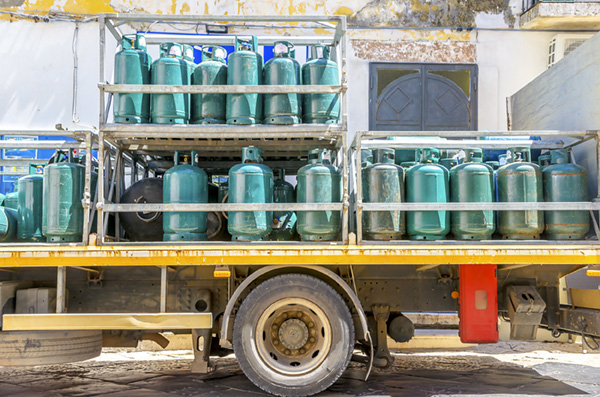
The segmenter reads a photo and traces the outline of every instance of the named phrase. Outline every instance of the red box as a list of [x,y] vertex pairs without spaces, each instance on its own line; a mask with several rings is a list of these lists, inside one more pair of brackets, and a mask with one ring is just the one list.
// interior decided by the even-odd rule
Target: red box
[[498,342],[498,310],[497,287],[497,265],[459,265],[459,332],[461,341],[465,343],[494,343]]

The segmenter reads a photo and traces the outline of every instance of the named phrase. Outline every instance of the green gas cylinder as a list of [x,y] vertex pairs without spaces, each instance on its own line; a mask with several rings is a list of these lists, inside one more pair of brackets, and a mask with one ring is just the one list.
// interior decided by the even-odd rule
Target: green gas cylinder
[[3,206],[4,205],[4,201],[6,197],[5,195],[0,193],[0,206]]
[[486,161],[485,164],[489,165],[495,172],[499,167],[499,162],[497,161]]
[[[189,162],[187,154],[184,158],[184,162],[180,164],[180,154],[175,151],[174,160],[175,166],[168,170],[163,177],[163,204],[208,204],[208,177],[205,171],[199,168],[196,161],[196,152],[192,150]],[[207,240],[207,212],[163,212],[163,241],[202,241]]]
[[[373,154],[373,164],[362,169],[362,179],[363,203],[402,203],[405,197],[404,188],[404,169],[394,163],[394,149],[374,149]],[[363,235],[366,240],[399,240],[406,231],[404,211],[363,211]]]
[[0,242],[8,242],[16,240],[17,236],[17,225],[18,215],[17,211],[11,208],[0,207]]
[[42,231],[48,242],[74,242],[81,241],[83,230],[83,210],[82,201],[85,184],[85,167],[77,163],[78,159],[74,158],[72,149],[70,150],[67,161],[47,165],[44,170],[43,181],[43,212]]
[[18,183],[15,182],[13,185],[13,192],[7,193],[4,200],[3,206],[7,208],[12,208],[10,209],[18,210]]
[[538,158],[538,163],[542,170],[547,166],[551,165],[551,155],[540,155]]
[[[323,149],[314,149],[309,151],[309,164],[302,167],[297,173],[297,203],[315,203],[315,208],[318,208],[318,203],[341,203],[341,171],[331,165],[327,156],[331,157],[330,152]],[[297,229],[303,241],[329,241],[338,239],[341,228],[341,211],[298,211]]]
[[[569,152],[565,149],[559,149],[550,151],[551,165],[542,168],[543,178],[544,202],[583,202],[588,201],[587,180],[587,171],[583,167],[569,162]],[[579,240],[584,238],[590,227],[589,211],[544,211],[546,237],[551,240],[566,240],[570,239]]]
[[405,161],[400,164],[401,167],[406,170],[414,166],[419,164],[419,162],[415,161]]
[[[192,81],[194,70],[196,67],[194,60],[194,49],[191,45],[187,45],[183,44],[183,59],[187,67],[186,72],[187,70],[187,84],[193,84]],[[184,94],[186,99],[186,113],[189,119],[191,116],[191,94]]]
[[[295,211],[273,211],[273,220],[272,231],[269,237],[273,241],[288,241],[293,238],[296,230],[297,217]],[[285,170],[282,168],[278,168],[274,170],[274,177],[273,200],[274,203],[295,203],[295,192],[294,188],[290,183],[285,181]]]
[[[146,51],[146,43],[145,36],[140,33],[122,36],[121,50],[115,56],[114,79],[115,84],[133,84],[137,85],[150,84],[150,67],[152,60]],[[150,123],[150,94],[136,93],[115,93],[113,108],[114,119],[116,123]]]
[[458,165],[458,160],[454,158],[444,158],[439,161],[440,164],[450,171],[452,168]]
[[[446,168],[438,164],[439,158],[439,150],[432,148],[417,149],[420,164],[410,167],[406,172],[406,195],[408,203],[447,203],[449,199],[449,173]],[[407,211],[407,224],[408,234],[411,240],[443,240],[450,230],[450,215],[448,211]]]
[[[229,172],[228,203],[273,203],[273,174],[270,168],[262,164],[262,149],[253,146],[243,148],[242,163],[231,168]],[[273,211],[258,211],[240,212],[230,211],[228,218],[228,230],[232,236],[232,240],[251,241],[265,240],[272,229]]]
[[363,168],[368,166],[372,164],[373,162],[373,151],[370,149],[362,149],[361,152],[361,167]]
[[[202,46],[202,61],[194,70],[192,82],[195,85],[227,85],[227,66],[225,62],[227,52],[224,48],[217,46]],[[191,97],[191,118],[190,122],[194,124],[224,124],[226,121],[226,94],[193,94]]]
[[[518,147],[509,149],[508,163],[498,169],[497,173],[498,191],[498,202],[543,202],[542,176],[540,168],[537,164],[531,164],[530,149]],[[527,211],[499,211],[498,222],[498,230],[505,239],[519,240],[530,239],[539,239],[540,235],[544,229],[544,211],[529,210]]]
[[[268,85],[292,85],[296,86],[301,84],[300,75],[300,64],[295,59],[295,49],[292,43],[285,41],[276,41],[274,47],[274,57],[265,64],[263,71],[263,84]],[[264,124],[280,124],[280,125],[301,123],[301,94],[264,94]]]
[[[453,168],[450,172],[450,180],[451,202],[458,203],[494,203],[494,173],[492,167],[482,163],[483,157],[483,149],[465,149],[463,163]],[[456,240],[485,240],[490,239],[495,230],[494,211],[452,211],[451,216],[452,223],[451,230]]]
[[[302,67],[302,84],[307,85],[339,85],[340,81],[338,65],[330,59],[330,50],[328,46],[322,45],[315,45],[311,47],[311,54],[310,58]],[[303,94],[302,119],[304,123],[337,123],[339,119],[340,107],[340,103],[339,94]]]
[[[262,77],[263,59],[261,55],[257,53],[258,47],[258,39],[253,35],[250,40],[244,40],[236,37],[236,50],[228,57],[228,62],[227,85],[262,85]],[[262,119],[262,97],[258,94],[226,94],[226,114],[227,124],[259,124]]]
[[18,180],[19,189],[18,192],[18,203],[17,238],[22,241],[35,242],[45,241],[42,231],[43,211],[43,175],[27,175]]
[[[151,78],[152,85],[188,85],[188,66],[182,56],[183,46],[177,43],[162,43],[160,47],[161,49],[161,57],[152,63]],[[158,124],[186,124],[189,118],[189,109],[187,105],[186,99],[189,95],[181,93],[174,94],[151,94],[151,110],[152,122]]]

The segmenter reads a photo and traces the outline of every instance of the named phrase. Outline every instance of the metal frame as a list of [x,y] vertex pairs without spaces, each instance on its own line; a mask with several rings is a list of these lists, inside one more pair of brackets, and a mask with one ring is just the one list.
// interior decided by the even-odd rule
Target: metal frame
[[[28,141],[24,142],[0,140],[0,150],[5,149],[83,149],[86,151],[85,168],[85,178],[84,195],[82,203],[84,209],[83,232],[82,241],[77,243],[41,243],[20,242],[0,243],[0,246],[29,245],[40,246],[51,245],[49,246],[66,245],[87,245],[89,237],[90,225],[92,217],[90,209],[94,198],[91,195],[92,150],[97,150],[98,148],[94,134],[90,131],[80,130],[71,131],[51,130],[3,130],[1,135],[32,136],[56,136],[72,138],[76,141],[59,140],[55,141]],[[35,163],[37,160],[21,160],[16,163],[14,159],[0,159],[0,166],[25,165],[29,163]]]
[[[354,155],[353,170],[356,176],[355,198],[357,243],[362,245],[363,239],[362,223],[363,219],[363,211],[418,211],[429,210],[433,211],[442,210],[478,211],[485,210],[503,211],[512,210],[557,210],[562,211],[579,210],[600,211],[600,195],[593,202],[535,203],[530,202],[492,203],[363,203],[361,160],[361,149],[394,148],[420,148],[429,147],[461,149],[466,147],[491,148],[505,148],[519,146],[528,146],[534,148],[556,149],[561,148],[571,148],[591,139],[596,139],[597,174],[598,182],[600,187],[600,160],[598,146],[600,139],[600,131],[591,130],[587,131],[535,131],[358,131],[351,147]],[[527,136],[562,137],[571,137],[579,139],[570,145],[565,145],[561,140],[539,141],[528,140],[492,141],[465,139],[460,139],[466,137],[483,137],[486,136],[496,136],[519,137]],[[380,140],[390,137],[406,138],[411,137],[430,137],[454,138],[454,140],[441,141],[425,140],[414,141],[398,139],[392,140]],[[498,241],[489,240],[480,242],[485,245],[496,245]],[[594,218],[593,221],[597,239],[600,239],[599,230]],[[405,239],[385,243],[406,243]],[[452,240],[443,240],[447,242]]]
[[[284,36],[286,40],[299,45],[326,44],[333,47],[332,58],[337,60],[340,70],[340,85],[328,86],[313,85],[309,86],[185,86],[109,84],[105,75],[106,45],[106,30],[118,41],[122,38],[119,25],[136,22],[194,24],[198,25],[224,21],[222,16],[185,16],[167,15],[101,14],[99,18],[100,38],[99,84],[100,98],[99,140],[112,147],[115,153],[116,165],[112,166],[105,146],[100,146],[99,165],[98,243],[107,243],[106,228],[106,215],[110,212],[137,212],[141,210],[164,211],[245,211],[282,209],[298,211],[314,211],[316,206],[309,204],[256,204],[248,205],[224,204],[173,205],[161,204],[119,204],[118,199],[122,193],[124,174],[124,156],[128,156],[134,165],[139,161],[148,172],[143,156],[178,150],[198,149],[200,155],[211,152],[212,157],[230,157],[242,147],[252,145],[265,148],[265,157],[296,157],[306,155],[308,148],[321,147],[336,150],[340,153],[337,158],[343,174],[343,202],[327,205],[325,209],[342,211],[342,242],[348,242],[349,201],[347,151],[347,117],[346,92],[347,88],[346,43],[346,18],[342,16],[229,16],[225,19],[234,27],[251,26],[257,23],[271,23],[275,29],[294,29],[303,24],[307,30],[317,27],[331,29],[331,35],[316,35]],[[107,123],[113,93],[133,93],[336,93],[340,95],[341,111],[340,124],[302,124],[287,126],[259,125],[246,126],[226,125],[191,125],[121,124]],[[148,37],[147,44],[159,44],[169,38],[186,44],[205,45],[225,45],[234,43],[235,35],[175,36],[166,33]],[[271,35],[258,35],[259,45],[268,45],[283,37]],[[116,189],[110,188],[107,193],[109,178],[116,184]],[[119,225],[115,239],[119,241]]]

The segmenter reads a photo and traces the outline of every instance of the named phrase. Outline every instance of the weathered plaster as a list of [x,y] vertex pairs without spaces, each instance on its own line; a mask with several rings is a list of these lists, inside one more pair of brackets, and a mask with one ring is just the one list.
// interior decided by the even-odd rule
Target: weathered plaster
[[95,14],[103,12],[129,12],[155,14],[220,15],[348,15],[350,25],[373,27],[377,26],[394,27],[475,27],[477,14],[483,13],[503,15],[507,25],[514,26],[515,20],[509,0],[479,0],[475,1],[457,0],[298,0],[158,0],[151,1],[143,0],[99,0],[95,1],[75,0],[0,0],[0,7],[6,7],[14,11],[43,13],[52,12],[62,12],[82,14]]
[[447,63],[475,63],[477,60],[476,47],[475,43],[465,42],[456,42],[450,41],[446,42],[434,41],[385,41],[363,40],[351,40],[351,47],[356,57],[363,60],[373,61],[402,62],[424,62]]

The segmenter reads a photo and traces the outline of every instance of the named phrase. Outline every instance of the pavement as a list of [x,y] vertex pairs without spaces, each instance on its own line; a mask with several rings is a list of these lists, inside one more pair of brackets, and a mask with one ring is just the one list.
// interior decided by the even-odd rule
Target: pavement
[[[542,396],[600,395],[600,354],[582,354],[581,345],[564,343],[542,343],[503,342],[493,345],[482,345],[456,350],[423,351],[403,350],[394,353],[395,361],[391,369],[385,370],[374,369],[368,381],[364,382],[365,366],[353,362],[340,380],[319,396],[426,396],[483,395]],[[131,349],[105,349],[99,358],[78,363],[24,368],[0,366],[0,396],[93,396],[258,396],[266,395],[247,380],[232,356],[211,359],[218,370],[208,375],[190,374],[193,355],[189,350],[163,351],[139,351]]]

